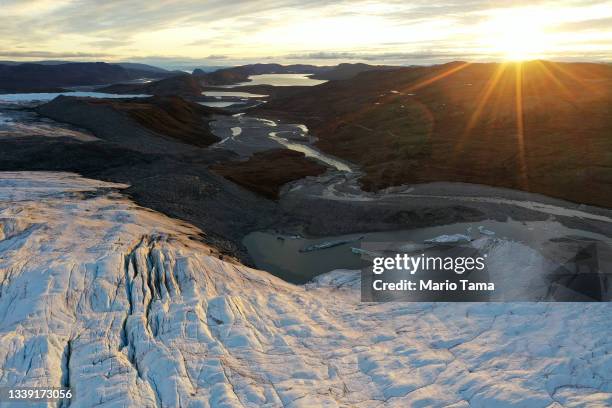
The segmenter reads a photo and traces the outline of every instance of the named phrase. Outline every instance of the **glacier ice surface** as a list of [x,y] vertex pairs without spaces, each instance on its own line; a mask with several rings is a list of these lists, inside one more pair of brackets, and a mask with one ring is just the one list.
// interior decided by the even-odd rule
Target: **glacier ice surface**
[[558,304],[552,303],[393,303],[367,304],[359,302],[359,272],[342,270],[319,276],[309,284],[296,286],[231,260],[220,260],[215,250],[191,238],[202,233],[192,226],[137,206],[119,192],[126,186],[85,179],[71,173],[0,173],[0,386],[71,386],[75,393],[70,407],[549,407],[603,407],[612,405],[612,347],[609,303]]

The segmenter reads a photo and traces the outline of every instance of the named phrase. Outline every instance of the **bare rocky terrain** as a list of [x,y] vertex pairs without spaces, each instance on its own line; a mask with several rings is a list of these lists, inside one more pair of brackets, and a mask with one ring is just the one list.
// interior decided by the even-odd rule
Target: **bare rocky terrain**
[[[44,170],[71,171],[99,179],[129,184],[130,188],[126,192],[141,205],[196,224],[206,231],[202,239],[230,256],[239,257],[248,263],[248,256],[240,243],[245,230],[253,230],[267,227],[274,221],[277,210],[271,202],[243,189],[211,173],[207,168],[213,163],[234,158],[233,153],[216,150],[210,151],[198,146],[211,139],[204,116],[200,112],[198,117],[201,122],[202,132],[200,141],[194,145],[168,135],[155,132],[156,128],[146,127],[124,111],[115,109],[111,105],[93,101],[65,98],[60,98],[50,104],[40,108],[41,113],[91,132],[97,137],[85,141],[72,137],[50,137],[37,135],[30,129],[18,128],[0,140],[0,171],[23,170]],[[34,112],[30,120],[36,125],[42,118]],[[140,101],[133,106],[141,108],[146,102]],[[154,105],[150,105],[150,109],[160,109]]]

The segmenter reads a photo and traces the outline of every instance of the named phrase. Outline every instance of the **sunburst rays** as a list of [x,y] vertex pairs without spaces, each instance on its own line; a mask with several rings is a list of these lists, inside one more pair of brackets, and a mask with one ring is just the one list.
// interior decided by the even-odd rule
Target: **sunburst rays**
[[468,67],[472,63],[468,62],[463,62],[453,67],[435,75],[421,80],[415,84],[410,85],[410,86],[402,91],[410,93],[430,85],[434,83],[450,76]]
[[[378,95],[375,100],[355,113],[356,118],[362,117],[364,111],[386,109],[399,100],[403,104],[417,104],[422,107],[422,113],[427,114],[432,126],[427,137],[438,135],[443,138],[453,137],[451,144],[437,152],[449,163],[440,163],[444,167],[450,169],[470,168],[470,152],[466,149],[480,149],[479,154],[486,159],[478,165],[485,165],[488,159],[494,168],[507,167],[508,171],[513,171],[517,187],[526,190],[530,189],[530,158],[530,136],[538,135],[539,121],[555,120],[546,113],[546,104],[553,103],[561,107],[565,102],[569,109],[586,96],[584,91],[596,86],[596,81],[589,81],[590,76],[596,77],[597,71],[589,72],[587,67],[582,71],[569,72],[559,63],[544,61],[515,62],[508,61],[491,65],[466,62],[441,67],[434,72],[396,87],[396,91]],[[403,111],[398,109],[397,115],[401,115]]]
[[524,112],[523,89],[523,62],[517,62],[515,69],[515,104],[516,126],[517,148],[518,160],[519,182],[522,189],[528,190],[529,185],[528,180],[528,176],[527,161],[525,155],[525,135]]

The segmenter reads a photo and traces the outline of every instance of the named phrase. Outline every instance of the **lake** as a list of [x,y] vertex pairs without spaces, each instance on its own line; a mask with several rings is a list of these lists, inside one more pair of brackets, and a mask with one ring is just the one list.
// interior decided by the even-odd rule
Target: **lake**
[[231,85],[226,87],[262,85],[283,86],[313,86],[328,82],[325,80],[319,80],[310,78],[311,74],[261,74],[259,75],[253,75],[249,76],[250,81]]
[[230,101],[209,101],[207,102],[197,102],[201,105],[209,107],[222,108],[229,107],[233,105],[240,105],[244,104],[242,102]]
[[250,92],[227,91],[205,91],[201,94],[205,96],[216,97],[223,97],[246,98],[261,98],[268,97],[268,95],[249,93]]
[[[311,280],[318,275],[338,269],[360,269],[363,264],[362,256],[354,253],[350,248],[360,248],[367,249],[382,243],[393,243],[399,245],[409,245],[415,252],[428,254],[433,248],[424,244],[425,240],[445,235],[468,234],[474,239],[484,238],[490,240],[499,248],[508,248],[508,251],[500,250],[494,259],[489,259],[491,272],[516,268],[541,274],[549,272],[548,266],[542,263],[541,254],[547,254],[543,258],[561,259],[566,250],[568,236],[575,242],[595,240],[607,241],[606,237],[595,233],[566,227],[556,221],[535,221],[523,222],[510,219],[504,222],[489,220],[476,223],[460,223],[407,230],[379,232],[369,232],[318,238],[306,238],[298,236],[285,236],[271,232],[254,232],[247,235],[243,242],[256,266],[292,283],[302,284]],[[307,252],[302,252],[305,247],[332,241],[353,241],[329,248]]]

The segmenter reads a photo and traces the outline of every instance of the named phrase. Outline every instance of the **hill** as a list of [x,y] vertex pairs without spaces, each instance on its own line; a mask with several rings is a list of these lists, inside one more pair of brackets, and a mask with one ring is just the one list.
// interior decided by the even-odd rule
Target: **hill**
[[343,80],[350,79],[363,72],[398,69],[399,67],[379,65],[372,65],[360,63],[343,63],[322,72],[318,72],[311,76],[313,79],[330,80]]
[[59,61],[50,61],[41,63],[10,63],[0,64],[0,92],[8,93],[17,92],[30,92],[45,91],[56,88],[79,86],[108,84],[136,79],[144,77],[157,78],[176,75],[175,73],[142,64],[112,64],[101,62],[66,63]]
[[174,76],[157,81],[147,83],[127,84],[116,84],[98,89],[102,92],[120,94],[141,94],[165,96],[200,96],[203,90],[201,82],[197,77],[187,74],[183,74]]
[[612,67],[607,64],[532,62],[520,64],[470,64],[459,62],[430,67],[411,67],[388,71],[369,71],[345,81],[332,81],[322,85],[279,95],[253,113],[266,116],[284,118],[306,124],[319,139],[318,147],[331,154],[358,164],[366,171],[361,181],[365,189],[374,190],[401,184],[440,181],[460,181],[521,189],[579,202],[611,207],[612,165]]
[[[179,97],[169,97],[157,96],[148,98],[105,99],[79,98],[61,96],[37,109],[40,113],[51,118],[92,130],[99,136],[107,136],[113,142],[124,145],[137,147],[139,151],[146,149],[154,149],[161,152],[171,150],[173,146],[163,142],[163,138],[169,138],[182,143],[201,147],[210,145],[219,139],[211,133],[208,124],[211,114],[218,112],[213,108],[208,108],[198,104],[186,101]],[[143,133],[136,127],[130,127],[129,135],[122,135],[119,130],[118,121],[122,121],[122,117],[127,117],[154,135],[142,135],[138,139],[137,134]]]
[[112,63],[112,65],[116,65],[120,66],[129,71],[138,71],[150,73],[155,74],[168,74],[172,72],[159,67],[141,63],[121,62],[119,63]]

